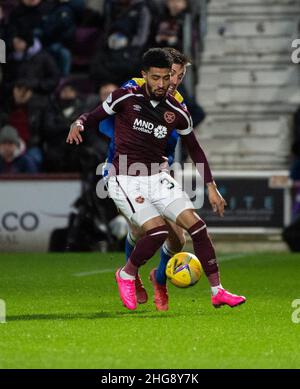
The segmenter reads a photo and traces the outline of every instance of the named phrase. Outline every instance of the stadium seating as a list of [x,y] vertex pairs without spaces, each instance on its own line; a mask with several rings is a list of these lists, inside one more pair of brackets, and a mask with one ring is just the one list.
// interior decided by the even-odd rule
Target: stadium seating
[[300,103],[299,68],[291,62],[291,42],[297,38],[299,19],[300,3],[295,0],[268,1],[254,0],[225,0],[221,2],[217,0],[211,0],[208,4],[207,33],[204,43],[201,65],[199,69],[199,83],[197,87],[197,98],[207,112],[207,117],[199,130],[200,139],[214,168],[229,169],[279,169],[288,167],[291,141],[290,118]]

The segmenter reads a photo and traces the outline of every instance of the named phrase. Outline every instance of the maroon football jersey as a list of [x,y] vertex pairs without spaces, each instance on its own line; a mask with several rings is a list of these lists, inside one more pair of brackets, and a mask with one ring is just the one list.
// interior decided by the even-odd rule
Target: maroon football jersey
[[[126,89],[121,88],[113,92],[101,106],[91,113],[82,115],[80,118],[84,125],[98,125],[98,122],[104,119],[107,114],[111,115],[116,114],[115,123],[115,155],[113,163],[116,169],[116,173],[120,174],[119,163],[121,161],[122,170],[121,174],[124,174],[123,164],[125,159],[122,156],[127,156],[127,168],[134,164],[144,164],[147,168],[147,174],[153,174],[153,164],[157,165],[164,162],[163,158],[169,136],[175,127],[179,135],[187,135],[192,132],[193,128],[192,120],[188,111],[172,96],[168,95],[161,101],[155,101],[151,100],[143,86]],[[133,169],[128,175],[134,175],[142,173],[135,173]]]

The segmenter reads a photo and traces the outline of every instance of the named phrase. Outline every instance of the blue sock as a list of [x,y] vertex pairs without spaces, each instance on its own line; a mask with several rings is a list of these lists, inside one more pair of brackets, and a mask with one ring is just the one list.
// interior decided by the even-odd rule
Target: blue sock
[[125,242],[125,246],[126,262],[127,262],[133,251],[135,247],[135,243],[136,243],[134,239],[130,233],[131,232],[128,232],[127,237]]
[[167,280],[166,274],[165,274],[167,263],[172,256],[173,255],[168,249],[164,243],[160,251],[160,258],[161,256],[160,262],[155,274],[156,281],[161,285],[165,285]]

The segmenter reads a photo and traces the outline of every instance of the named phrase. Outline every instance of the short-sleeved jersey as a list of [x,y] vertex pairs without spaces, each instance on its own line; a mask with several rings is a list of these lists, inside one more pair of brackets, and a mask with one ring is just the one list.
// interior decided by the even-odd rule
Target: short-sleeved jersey
[[[114,138],[115,126],[115,117],[113,116],[104,120],[99,123],[99,131],[107,137],[110,138],[106,162],[108,165],[111,164],[114,158],[115,150],[115,142]],[[168,159],[168,163],[170,167],[174,161],[175,150],[178,140],[179,136],[176,130],[174,129],[169,137],[166,149],[164,154]],[[124,83],[122,87],[129,89],[133,87],[142,86],[145,84],[144,78],[134,78]],[[184,104],[184,100],[181,94],[177,90],[174,95],[175,99],[182,104]],[[104,175],[108,174],[106,167],[104,167]]]
[[115,120],[115,154],[113,162],[118,174],[119,168],[119,159],[120,155],[127,155],[127,165],[129,166],[135,163],[142,163],[147,166],[150,175],[151,169],[151,164],[162,163],[169,136],[175,128],[180,135],[186,135],[192,132],[193,128],[192,120],[188,111],[173,96],[168,95],[160,102],[151,100],[146,91],[145,86],[129,88],[121,88],[112,93],[103,104],[103,108],[109,116],[117,113]]

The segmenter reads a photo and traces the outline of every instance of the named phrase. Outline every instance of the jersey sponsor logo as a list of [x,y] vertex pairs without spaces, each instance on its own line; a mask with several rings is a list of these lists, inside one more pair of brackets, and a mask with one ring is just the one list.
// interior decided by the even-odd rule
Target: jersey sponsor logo
[[139,196],[135,199],[136,202],[140,204],[144,203],[145,199],[143,198],[145,197]]
[[142,109],[142,107],[140,105],[136,104],[137,105],[133,105],[133,110],[136,111],[140,112]]
[[151,134],[154,128],[154,124],[153,123],[136,118],[134,122],[133,129],[139,131],[144,132],[150,134]]
[[154,136],[159,139],[165,138],[167,134],[167,128],[161,125],[157,126],[154,130]]
[[166,122],[170,124],[174,122],[176,117],[175,113],[168,111],[166,111],[164,115],[164,118]]
[[140,119],[136,118],[134,122],[133,129],[139,131],[146,133],[151,134],[153,133],[156,138],[161,139],[166,137],[168,132],[167,127],[160,125],[156,127],[153,123]]

